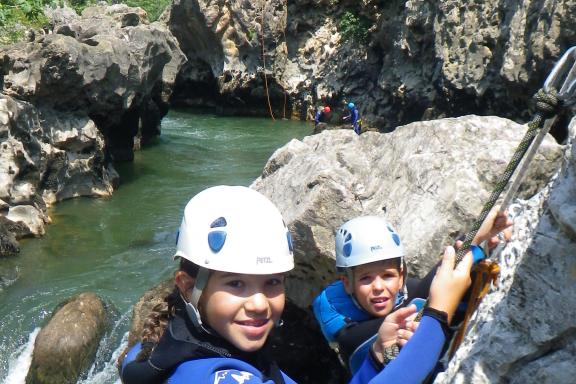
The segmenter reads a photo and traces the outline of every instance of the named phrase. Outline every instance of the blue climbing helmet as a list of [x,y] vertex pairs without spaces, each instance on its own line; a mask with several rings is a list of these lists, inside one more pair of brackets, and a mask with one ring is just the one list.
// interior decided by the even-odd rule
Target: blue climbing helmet
[[399,236],[392,226],[382,217],[374,216],[364,216],[352,219],[345,223],[337,230],[335,239],[336,265],[337,269],[342,270],[360,265],[383,260],[399,258],[403,261],[404,254],[404,250]]
[[349,102],[348,104],[348,108],[350,109],[354,109],[355,108],[355,104],[353,102]]

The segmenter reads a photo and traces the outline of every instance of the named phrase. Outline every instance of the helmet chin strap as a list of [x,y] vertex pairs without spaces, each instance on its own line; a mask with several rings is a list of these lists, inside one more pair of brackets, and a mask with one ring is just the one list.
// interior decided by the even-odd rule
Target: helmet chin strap
[[405,301],[408,297],[407,278],[408,277],[407,272],[407,265],[403,256],[401,259],[401,268],[403,280],[403,285],[399,290],[399,291],[396,296],[395,300],[395,304],[393,308],[393,310],[394,310],[401,306]]
[[200,313],[198,309],[198,303],[203,290],[207,283],[210,273],[209,269],[203,268],[199,268],[192,291],[191,303],[189,302],[182,297],[185,303],[186,311],[193,324],[197,330],[206,332],[210,334],[211,332],[203,326]]
[[345,273],[347,278],[348,279],[351,292],[350,296],[352,299],[352,301],[357,308],[361,310],[365,310],[364,309],[358,302],[356,298],[354,287],[354,276],[353,267],[350,267],[345,269]]

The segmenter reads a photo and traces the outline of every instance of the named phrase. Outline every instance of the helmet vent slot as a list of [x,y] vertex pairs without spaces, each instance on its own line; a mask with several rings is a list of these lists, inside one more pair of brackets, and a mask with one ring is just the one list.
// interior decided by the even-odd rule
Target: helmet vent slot
[[214,220],[210,226],[210,228],[225,227],[227,224],[226,220],[224,217],[220,217],[215,220]]

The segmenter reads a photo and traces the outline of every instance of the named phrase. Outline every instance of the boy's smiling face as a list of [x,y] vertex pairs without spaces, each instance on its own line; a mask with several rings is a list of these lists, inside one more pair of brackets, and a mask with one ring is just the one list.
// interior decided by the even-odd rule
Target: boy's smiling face
[[353,281],[350,281],[347,276],[341,276],[346,290],[349,294],[353,294],[360,306],[374,317],[383,317],[389,314],[394,307],[397,294],[402,287],[404,282],[402,271],[398,268],[398,259],[390,259],[370,263],[357,266],[352,269]]

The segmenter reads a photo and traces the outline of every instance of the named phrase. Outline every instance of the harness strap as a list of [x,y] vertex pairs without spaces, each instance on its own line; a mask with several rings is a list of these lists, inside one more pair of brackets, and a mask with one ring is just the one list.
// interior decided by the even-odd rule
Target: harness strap
[[471,317],[479,305],[481,301],[487,294],[492,284],[496,285],[500,271],[500,267],[496,262],[489,260],[484,260],[476,264],[473,270],[475,277],[464,318],[459,328],[453,338],[449,351],[449,356],[451,359],[462,342],[469,322]]

